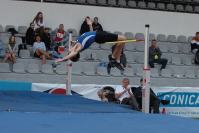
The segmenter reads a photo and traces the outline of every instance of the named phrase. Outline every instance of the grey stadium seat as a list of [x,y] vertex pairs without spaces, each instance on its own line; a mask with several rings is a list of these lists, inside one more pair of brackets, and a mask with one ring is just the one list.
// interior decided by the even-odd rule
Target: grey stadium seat
[[73,66],[72,70],[73,68],[72,73],[74,75],[82,75],[83,73],[83,67],[82,62],[75,62],[74,61]]
[[120,70],[115,67],[111,69],[110,75],[113,76],[122,76],[123,74]]
[[155,34],[151,33],[149,35],[149,39],[150,41],[154,39],[156,39]]
[[194,11],[198,13],[199,11],[199,6],[195,6]]
[[45,74],[54,74],[52,67],[52,65],[50,64],[43,64],[41,67],[41,72]]
[[122,7],[126,7],[127,4],[125,0],[118,0],[118,5]]
[[114,31],[114,34],[122,35],[124,34],[120,31]]
[[[178,56],[173,55],[172,58],[172,64],[177,65],[182,65],[182,61],[180,57]],[[176,53],[176,55],[177,55],[177,54]]]
[[0,24],[0,33],[4,31],[3,28],[2,24],[1,26]]
[[164,42],[166,41],[166,35],[162,34],[158,34],[157,37],[157,41]]
[[156,7],[155,3],[153,2],[149,2],[147,6],[147,7],[151,9],[155,9]]
[[107,67],[105,66],[98,66],[96,70],[96,75],[103,76],[109,76],[107,72]]
[[67,73],[67,69],[68,71],[66,63],[68,62],[64,62],[62,63],[56,67],[56,73],[62,75],[66,75]]
[[187,40],[186,36],[182,35],[181,35],[177,37],[177,42],[183,43],[187,42]]
[[126,43],[125,46],[125,50],[130,51],[135,51],[136,49],[135,50],[136,46],[135,47],[134,43]]
[[29,65],[28,63],[27,72],[34,74],[36,74],[40,73],[39,66],[39,65],[34,63],[30,63]]
[[186,55],[182,57],[182,63],[185,65],[192,65],[192,57]]
[[177,44],[172,44],[168,45],[169,47],[169,51],[173,53],[179,53],[179,48]]
[[137,42],[136,45],[136,51],[143,52],[144,50],[144,46],[145,48],[144,42]]
[[165,10],[165,4],[163,3],[158,3],[157,5],[157,9],[164,10]]
[[125,69],[124,74],[126,76],[135,76],[135,71],[133,67],[128,67],[128,65]]
[[128,6],[134,8],[137,6],[136,1],[128,1]]
[[83,72],[83,74],[88,75],[95,75],[96,74],[97,64],[100,62],[82,62]]
[[138,7],[141,8],[146,8],[146,3],[143,1],[138,1]]
[[199,3],[199,0],[193,0],[193,2]]
[[162,53],[163,52],[168,52],[169,50],[169,49],[168,45],[158,45]]
[[176,11],[184,11],[184,9],[183,5],[176,5]]
[[108,5],[111,6],[117,6],[117,4],[116,0],[108,0]]
[[193,10],[193,7],[190,5],[186,5],[185,7],[185,11],[190,12],[194,11]]
[[194,36],[189,36],[188,39],[188,43],[190,43],[193,37]]
[[183,78],[184,76],[185,70],[181,68],[175,66],[171,68],[173,71],[173,76],[176,78]]
[[166,69],[162,69],[161,72],[161,76],[165,78],[169,78],[172,77],[172,70],[171,70],[167,68]]
[[30,51],[28,50],[20,50],[19,57],[22,58],[32,58],[30,55]]
[[66,2],[71,3],[75,3],[77,1],[73,0],[65,0]]
[[196,75],[194,70],[190,69],[189,69],[185,71],[185,77],[188,78],[196,78]]
[[127,39],[134,39],[134,36],[132,32],[125,32],[124,34]]
[[0,63],[0,72],[5,73],[11,72],[10,67],[8,63]]
[[135,35],[135,39],[138,40],[144,40],[145,38],[143,33],[136,33]]
[[77,0],[77,3],[84,4],[86,4],[86,0]]
[[17,45],[22,44],[22,38],[20,37],[16,37],[16,43]]
[[107,5],[107,0],[97,0],[97,3],[100,5]]
[[177,42],[176,36],[174,35],[168,35],[167,40],[169,42]]
[[87,3],[90,4],[95,5],[96,4],[96,0],[87,0]]
[[10,35],[6,34],[1,34],[0,36],[0,40],[5,44],[7,44],[9,40]]
[[25,70],[25,64],[21,63],[17,63],[13,64],[13,72],[18,73],[26,73]]
[[167,10],[174,11],[175,9],[175,8],[174,4],[169,3],[168,5],[167,3]]
[[135,63],[136,61],[136,52],[132,52],[126,51],[125,53],[127,60],[128,63]]
[[136,61],[137,63],[142,64],[144,63],[144,54],[140,52],[136,54]]
[[18,26],[18,33],[22,34],[26,34],[27,28],[28,30],[27,26]]

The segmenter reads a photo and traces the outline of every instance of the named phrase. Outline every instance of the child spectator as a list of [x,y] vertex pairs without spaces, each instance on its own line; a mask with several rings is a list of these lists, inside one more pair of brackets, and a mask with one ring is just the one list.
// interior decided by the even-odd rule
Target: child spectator
[[198,49],[199,51],[199,32],[196,32],[196,33],[195,37],[192,38],[191,45],[191,53],[194,49]]
[[34,23],[30,23],[30,25],[26,32],[26,44],[28,44],[32,46],[34,42],[35,38],[35,34],[34,25],[35,27]]
[[46,58],[48,59],[52,59],[51,58],[49,54],[46,50],[46,46],[45,46],[44,42],[41,42],[41,39],[39,35],[36,36],[36,41],[34,42],[33,47],[34,57],[41,58],[42,60],[42,64],[46,64]]
[[[79,34],[81,35],[86,32],[93,31],[92,22],[92,21],[89,16],[87,16],[81,26],[80,33]],[[91,24],[90,25],[90,23],[91,23]]]
[[0,59],[4,58],[5,56],[5,48],[4,44],[0,39]]
[[98,17],[94,17],[94,21],[92,25],[93,29],[93,31],[103,31],[103,29],[101,25],[98,21]]
[[43,13],[42,12],[38,12],[34,19],[33,18],[33,22],[35,26],[34,28],[35,30],[40,28],[43,27],[44,27]]
[[3,61],[3,62],[7,62],[5,61],[9,60],[14,64],[16,61],[16,55],[18,50],[18,46],[16,44],[16,39],[14,35],[11,35],[9,39],[9,43],[8,41],[6,52],[5,57]]

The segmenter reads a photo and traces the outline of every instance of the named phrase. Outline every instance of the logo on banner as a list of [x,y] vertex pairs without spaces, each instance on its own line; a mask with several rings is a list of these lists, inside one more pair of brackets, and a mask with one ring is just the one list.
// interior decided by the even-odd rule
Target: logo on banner
[[66,89],[64,88],[54,88],[44,91],[45,92],[51,94],[66,94]]
[[179,92],[172,92],[170,93],[166,92],[168,93],[164,92],[160,92],[156,94],[159,96],[158,97],[162,98],[160,99],[169,100],[170,102],[170,104],[166,106],[169,107],[198,107],[199,105],[199,93],[195,93]]

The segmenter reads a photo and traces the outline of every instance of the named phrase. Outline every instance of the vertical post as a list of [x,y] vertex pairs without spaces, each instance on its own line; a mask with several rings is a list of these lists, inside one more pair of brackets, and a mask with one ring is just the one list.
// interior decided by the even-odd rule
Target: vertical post
[[[68,60],[67,65],[67,73],[68,73],[66,81],[66,95],[72,95],[71,90],[71,77],[72,73],[71,75],[72,71],[72,61],[70,60]],[[72,38],[72,34],[70,31],[69,36],[69,40],[68,47],[70,50],[71,46]]]
[[143,81],[142,96],[142,112],[149,113],[150,96],[150,68],[148,67],[149,51],[149,25],[145,25],[145,44],[144,57],[144,61],[143,76]]

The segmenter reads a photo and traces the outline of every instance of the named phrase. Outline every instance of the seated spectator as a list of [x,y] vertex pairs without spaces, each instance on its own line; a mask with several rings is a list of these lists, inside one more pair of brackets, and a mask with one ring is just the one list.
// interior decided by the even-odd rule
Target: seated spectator
[[98,21],[98,17],[94,17],[94,21],[92,25],[93,29],[93,31],[103,31],[103,29],[101,25]]
[[[127,63],[126,54],[125,56],[123,48],[121,54],[120,59],[120,63],[123,68],[125,68]],[[111,68],[111,67],[115,67],[110,65],[112,64],[108,63],[107,68],[107,73],[110,74]],[[117,45],[113,45],[112,48],[112,55],[113,53],[115,49],[115,46]],[[121,71],[121,74],[123,74],[123,71]],[[109,59],[110,57],[111,55],[109,55]]]
[[9,39],[9,44],[8,42],[7,47],[5,57],[3,61],[3,62],[7,62],[5,61],[9,60],[14,64],[16,61],[16,55],[18,50],[18,46],[16,44],[16,39],[14,35],[11,35]]
[[161,51],[157,45],[157,41],[156,40],[152,40],[151,45],[149,48],[149,64],[151,68],[154,68],[154,63],[157,63],[162,65],[160,69],[160,70],[165,69],[166,66],[168,61],[167,59],[161,58],[162,53],[161,52]]
[[196,32],[196,33],[195,37],[192,38],[191,45],[191,52],[195,49],[199,50],[199,32]]
[[46,50],[46,47],[44,43],[45,42],[41,42],[41,39],[39,35],[36,36],[36,41],[34,42],[33,47],[34,57],[41,58],[42,60],[42,64],[45,64],[46,63],[46,59],[51,59],[50,55],[49,54]]
[[106,86],[104,87],[97,92],[98,95],[101,100],[101,101],[108,102],[112,102],[119,103],[115,96],[115,92],[114,88],[113,88],[109,86]]
[[135,110],[139,110],[139,107],[135,97],[131,90],[131,87],[129,85],[129,80],[128,78],[124,78],[122,81],[122,86],[120,86],[116,87],[115,92],[116,90],[115,94],[116,92],[116,98],[119,99],[120,103],[123,104],[129,105]]
[[36,16],[35,17],[32,22],[34,25],[34,30],[36,30],[40,28],[45,26],[44,23],[43,17],[43,13],[42,12],[38,12]]
[[3,59],[5,56],[5,47],[4,43],[0,40],[0,59]]
[[93,31],[92,22],[91,18],[88,16],[87,16],[81,26],[81,28],[79,34],[81,35],[86,32]]
[[[159,113],[159,106],[161,101],[160,100],[156,95],[150,87],[150,110],[149,108],[151,114],[151,110],[153,110],[153,113]],[[140,111],[142,108],[142,91],[143,83],[143,79],[140,79],[140,86],[138,87],[132,87],[131,89],[136,98],[137,101],[139,105]]]
[[54,42],[54,49],[57,53],[58,51],[58,47],[61,46],[65,46],[65,45],[68,40],[67,34],[65,30],[64,29],[64,25],[62,24],[60,24],[58,29],[57,29],[55,33],[55,37],[53,38]]
[[49,28],[44,28],[44,30],[42,34],[41,33],[41,38],[43,39],[41,39],[44,43],[46,47],[47,51],[50,50],[51,44],[51,37],[49,32]]
[[32,46],[34,42],[35,38],[35,34],[34,25],[35,27],[34,23],[30,23],[30,27],[27,29],[26,34],[26,44],[28,44]]

